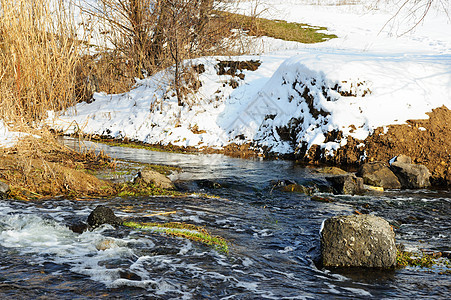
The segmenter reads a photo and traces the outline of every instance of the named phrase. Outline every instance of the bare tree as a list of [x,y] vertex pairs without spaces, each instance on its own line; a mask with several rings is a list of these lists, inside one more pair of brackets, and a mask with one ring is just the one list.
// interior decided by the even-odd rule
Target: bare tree
[[[403,35],[413,30],[424,21],[430,10],[433,5],[437,5],[449,16],[448,12],[449,8],[449,0],[402,0],[398,9],[394,14],[384,25],[381,31],[386,27],[392,22],[403,14],[405,14],[404,19],[409,19],[413,21],[413,25],[399,35]],[[379,3],[382,0],[378,0]]]
[[175,70],[174,75],[174,85],[179,105],[183,105],[183,95],[182,91],[184,67],[182,62],[186,59],[210,54],[214,51],[218,51],[221,44],[217,41],[222,40],[227,34],[215,21],[215,12],[228,2],[227,0],[222,1],[206,0],[99,0],[101,7],[88,9],[88,13],[101,19],[108,28],[107,36],[116,50],[120,52],[131,61],[134,69],[135,76],[142,77],[173,65]]

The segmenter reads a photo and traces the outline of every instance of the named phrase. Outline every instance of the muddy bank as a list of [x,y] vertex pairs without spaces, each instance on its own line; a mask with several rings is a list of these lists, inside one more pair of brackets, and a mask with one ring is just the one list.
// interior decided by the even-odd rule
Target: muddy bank
[[[387,162],[392,158],[398,155],[403,154],[411,157],[413,163],[425,165],[431,171],[431,184],[438,186],[451,186],[451,111],[443,105],[429,113],[429,119],[415,120],[409,120],[405,125],[391,125],[384,132],[384,128],[377,128],[373,134],[363,141],[348,138],[348,142],[346,146],[340,148],[334,156],[325,156],[324,151],[318,147],[312,147],[305,155],[297,158],[309,163],[326,163],[343,166],[357,166],[364,162],[381,161]],[[340,133],[335,133],[335,139],[339,139]]]

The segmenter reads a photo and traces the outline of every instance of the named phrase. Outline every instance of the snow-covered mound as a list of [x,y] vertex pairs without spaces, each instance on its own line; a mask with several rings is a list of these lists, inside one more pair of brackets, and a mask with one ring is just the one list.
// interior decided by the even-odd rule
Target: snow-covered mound
[[[306,53],[286,60],[258,94],[256,102],[263,98],[279,111],[266,116],[254,139],[261,145],[267,146],[275,152],[290,153],[300,149],[307,150],[314,144],[320,145],[327,150],[334,150],[345,144],[347,135],[363,141],[375,128],[392,124],[401,124],[410,119],[428,119],[424,113],[444,104],[451,105],[451,69],[451,56],[427,58],[407,58],[403,55],[385,56],[350,53]],[[327,138],[330,132],[343,132],[340,137]]]
[[[312,145],[319,145],[329,155],[347,143],[347,137],[363,140],[378,127],[404,123],[410,119],[428,118],[427,113],[440,106],[451,108],[451,22],[443,8],[435,7],[419,25],[405,35],[397,37],[398,31],[404,33],[409,23],[398,24],[395,31],[393,21],[387,23],[397,10],[396,1],[379,2],[380,7],[370,9],[360,1],[354,1],[359,5],[308,5],[312,1],[262,1],[263,16],[325,26],[340,37],[320,44],[307,45],[266,38],[255,39],[255,43],[261,43],[259,55],[235,57],[208,57],[185,62],[192,67],[192,78],[186,80],[184,106],[178,105],[170,70],[137,82],[136,87],[128,93],[117,95],[95,94],[92,104],[82,103],[63,113],[51,112],[47,122],[56,129],[68,132],[80,131],[84,133],[135,140],[153,144],[221,148],[231,143],[250,143],[265,150],[283,154],[307,151]],[[242,9],[246,11],[249,2],[241,2]],[[278,52],[264,52],[278,48]]]
[[[198,68],[202,65],[203,72],[197,75],[202,87],[186,98],[184,106],[179,106],[169,73],[162,72],[150,78],[138,82],[136,88],[128,93],[117,95],[96,94],[92,103],[82,103],[55,119],[52,126],[58,129],[73,132],[79,130],[86,133],[141,141],[152,144],[203,147],[222,147],[230,143],[253,143],[278,153],[291,153],[302,148],[306,150],[313,144],[321,145],[328,150],[333,150],[345,143],[347,135],[363,141],[377,127],[393,124],[401,124],[410,119],[428,118],[424,113],[444,104],[449,106],[451,97],[451,56],[417,57],[407,58],[403,55],[384,56],[342,52],[331,53],[314,51],[303,53],[286,59],[276,68],[279,61],[272,56],[234,58],[234,62],[253,63],[255,70],[245,68],[231,72],[220,71],[222,64],[231,62],[225,58],[206,58],[188,62]],[[325,136],[334,131],[344,133],[338,140],[328,140]]]

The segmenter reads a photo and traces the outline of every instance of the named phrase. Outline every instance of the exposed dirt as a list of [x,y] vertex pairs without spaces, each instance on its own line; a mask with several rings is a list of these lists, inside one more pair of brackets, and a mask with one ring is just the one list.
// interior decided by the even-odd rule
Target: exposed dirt
[[381,134],[383,129],[378,129],[366,142],[366,152],[370,161],[381,160],[388,160],[393,157],[400,154],[404,154],[411,157],[413,162],[426,165],[432,174],[433,184],[447,185],[451,185],[451,111],[444,106],[433,110],[434,111],[428,114],[430,118],[425,120],[410,120],[407,125],[391,125],[387,134]]
[[[228,75],[241,77],[240,76],[244,70],[254,71],[258,69],[261,65],[261,61],[257,60],[249,60],[245,61],[220,61],[217,65],[217,75]],[[243,78],[241,79],[244,79],[244,75]]]
[[[327,163],[344,166],[359,166],[362,162],[373,161],[388,161],[392,158],[398,155],[403,154],[411,157],[413,163],[424,164],[430,171],[432,175],[431,180],[433,185],[451,185],[451,112],[447,107],[444,106],[434,109],[429,115],[429,119],[417,120],[409,120],[405,125],[391,125],[384,135],[384,128],[377,128],[374,133],[364,141],[355,140],[349,138],[346,146],[339,149],[334,157],[324,157],[324,154],[319,147],[313,147],[309,150],[307,155],[301,159],[309,163]],[[358,147],[362,142],[366,146]],[[362,161],[362,157],[367,157],[363,160]]]

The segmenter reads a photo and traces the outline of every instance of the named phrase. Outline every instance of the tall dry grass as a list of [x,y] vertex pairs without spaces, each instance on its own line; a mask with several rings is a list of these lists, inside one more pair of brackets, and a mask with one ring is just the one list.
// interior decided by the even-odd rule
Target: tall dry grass
[[59,110],[67,108],[75,103],[76,75],[75,71],[83,45],[77,39],[75,26],[70,11],[63,0],[0,0],[0,118],[16,124],[25,124],[31,127],[37,121],[46,117],[47,110]]

